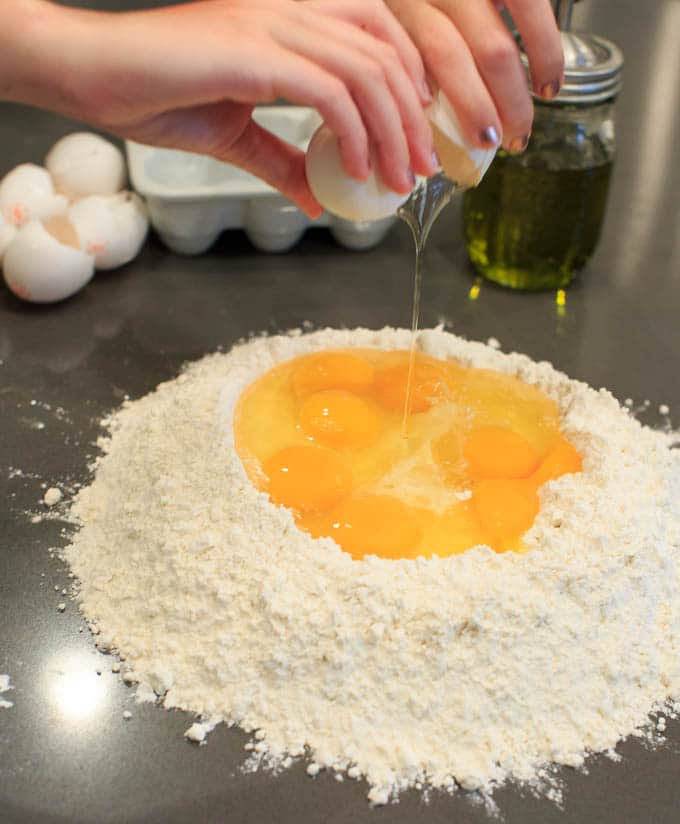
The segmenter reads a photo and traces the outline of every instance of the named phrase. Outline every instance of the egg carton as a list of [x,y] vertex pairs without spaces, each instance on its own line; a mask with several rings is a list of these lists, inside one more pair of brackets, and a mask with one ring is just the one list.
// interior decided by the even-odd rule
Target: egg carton
[[[198,255],[209,249],[223,230],[243,229],[254,246],[263,252],[282,252],[293,248],[310,226],[328,227],[336,241],[343,247],[354,250],[364,250],[376,246],[385,236],[395,221],[394,217],[371,221],[349,221],[326,212],[313,221],[288,199],[260,179],[234,166],[208,157],[182,151],[155,148],[128,141],[126,146],[132,185],[146,200],[152,224],[163,241],[170,249],[181,254]],[[320,122],[319,114],[311,108],[287,106],[263,106],[255,109],[253,117],[261,126],[304,151]]]

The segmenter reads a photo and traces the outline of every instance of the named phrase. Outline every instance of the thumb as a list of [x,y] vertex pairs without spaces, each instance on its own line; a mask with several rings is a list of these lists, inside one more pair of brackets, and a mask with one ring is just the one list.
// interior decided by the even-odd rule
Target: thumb
[[116,130],[121,136],[151,145],[184,150],[211,156],[239,167],[264,180],[291,200],[312,218],[317,217],[324,211],[311,192],[306,178],[304,153],[255,123],[251,117],[252,105],[225,102],[163,112]]
[[303,152],[275,135],[250,119],[238,137],[227,146],[214,152],[214,156],[248,171],[271,185],[295,203],[312,218],[319,217],[323,209],[313,195],[307,181],[305,167],[305,156]]

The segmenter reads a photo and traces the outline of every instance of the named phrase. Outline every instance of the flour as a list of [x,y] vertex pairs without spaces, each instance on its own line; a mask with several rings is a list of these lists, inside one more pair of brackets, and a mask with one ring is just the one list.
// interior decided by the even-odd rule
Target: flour
[[189,740],[199,744],[205,743],[207,736],[215,727],[219,721],[211,720],[212,721],[198,722],[194,723],[185,731],[184,736]]
[[[349,347],[408,348],[408,330],[322,330],[257,339],[193,364],[175,380],[112,415],[93,483],[76,495],[71,514],[80,526],[65,554],[80,583],[81,608],[88,619],[126,659],[125,680],[138,683],[143,695],[213,720],[221,719],[258,734],[251,750],[258,763],[277,768],[307,754],[310,775],[324,768],[369,781],[371,802],[384,803],[408,787],[490,791],[507,780],[549,785],[554,763],[581,767],[588,752],[612,752],[621,739],[650,727],[649,714],[680,697],[680,451],[670,449],[670,436],[643,427],[604,390],[596,391],[526,357],[460,339],[439,329],[422,332],[419,346],[428,354],[517,375],[555,398],[563,417],[563,431],[584,455],[584,471],[543,486],[541,511],[527,537],[528,554],[497,554],[484,546],[447,558],[390,561],[374,557],[356,563],[329,539],[314,540],[295,527],[291,514],[270,504],[248,481],[233,446],[232,415],[241,391],[274,364],[314,349]],[[203,720],[188,731],[202,741]]]
[[3,694],[14,688],[10,684],[10,676],[5,674],[0,674],[0,709],[8,709],[13,706],[13,702],[10,701],[3,698]]
[[62,499],[63,495],[60,489],[55,487],[49,487],[45,493],[43,499],[45,506],[52,507],[59,503]]

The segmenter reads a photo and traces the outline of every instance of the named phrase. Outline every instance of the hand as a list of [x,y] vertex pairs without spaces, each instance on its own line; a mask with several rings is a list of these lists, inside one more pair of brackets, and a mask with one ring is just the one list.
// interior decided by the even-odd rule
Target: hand
[[[55,72],[55,62],[66,85],[49,96],[34,93],[21,102],[38,102],[125,137],[145,143],[205,153],[234,164],[266,180],[314,216],[321,211],[306,182],[303,153],[258,126],[251,117],[254,104],[282,99],[316,108],[338,137],[345,170],[354,177],[364,179],[370,172],[369,144],[375,148],[377,165],[386,184],[398,192],[410,191],[414,173],[428,175],[436,171],[431,130],[423,109],[429,97],[422,60],[412,42],[381,0],[210,0],[147,11],[113,14],[78,11],[32,0],[33,15],[44,19],[33,57]],[[3,0],[3,5],[16,6],[18,0]]]
[[548,0],[501,0],[386,0],[419,49],[429,75],[449,99],[458,115],[463,132],[471,144],[483,148],[497,143],[502,136],[503,147],[511,151],[522,151],[528,143],[533,117],[533,109],[525,71],[521,63],[518,49],[499,12],[506,5],[521,35],[529,59],[533,89],[537,95],[548,99],[557,95],[561,86],[563,73],[563,52],[559,32]]

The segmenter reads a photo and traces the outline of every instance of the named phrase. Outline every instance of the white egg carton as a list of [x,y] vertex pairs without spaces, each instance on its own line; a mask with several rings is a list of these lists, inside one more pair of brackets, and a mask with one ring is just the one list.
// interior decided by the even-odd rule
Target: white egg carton
[[[205,252],[224,230],[242,228],[255,247],[264,252],[282,252],[294,247],[309,226],[328,227],[338,243],[346,248],[355,250],[370,249],[381,241],[394,223],[394,217],[373,221],[349,221],[327,213],[312,221],[289,200],[258,178],[233,166],[208,157],[181,151],[155,148],[128,141],[126,145],[132,186],[146,199],[152,224],[169,249],[182,254],[195,255]],[[282,106],[263,106],[255,109],[254,118],[259,124],[304,151],[321,120],[315,110],[304,107]]]

